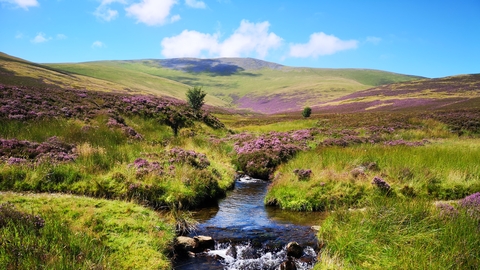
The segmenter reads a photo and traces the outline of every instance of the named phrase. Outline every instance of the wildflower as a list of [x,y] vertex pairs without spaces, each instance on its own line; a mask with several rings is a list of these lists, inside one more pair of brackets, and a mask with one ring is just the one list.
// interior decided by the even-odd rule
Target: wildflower
[[480,191],[476,193],[472,194],[464,198],[459,201],[459,205],[463,208],[467,210],[467,212],[471,217],[480,219]]
[[385,181],[382,178],[378,177],[374,177],[372,184],[374,185],[379,189],[384,192],[387,192],[391,190],[391,186]]

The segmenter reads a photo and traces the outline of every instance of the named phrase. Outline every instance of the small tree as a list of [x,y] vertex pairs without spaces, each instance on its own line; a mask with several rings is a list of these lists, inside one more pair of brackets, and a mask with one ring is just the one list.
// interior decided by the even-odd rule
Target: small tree
[[178,112],[174,111],[170,113],[169,113],[163,121],[165,124],[172,128],[175,137],[179,136],[178,135],[178,131],[182,128],[188,127],[192,125],[192,123],[190,119],[184,115]]
[[202,87],[196,86],[193,89],[189,88],[186,94],[188,101],[188,103],[193,110],[198,111],[200,110],[204,103],[204,99],[206,95],[206,94],[202,89]]
[[306,118],[310,117],[312,110],[310,107],[305,107],[302,113],[302,115],[305,119]]

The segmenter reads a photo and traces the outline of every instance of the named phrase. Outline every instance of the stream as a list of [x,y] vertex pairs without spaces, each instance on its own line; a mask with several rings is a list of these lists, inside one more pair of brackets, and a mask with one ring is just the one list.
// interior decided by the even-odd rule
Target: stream
[[311,227],[320,224],[325,217],[325,213],[311,212],[295,212],[282,210],[264,205],[264,200],[269,182],[247,176],[238,179],[235,184],[235,188],[223,199],[219,201],[218,206],[203,209],[192,213],[193,218],[199,222],[197,229],[188,236],[204,235],[213,237],[216,246],[213,250],[175,261],[173,267],[177,270],[210,269],[279,269],[280,264],[287,260],[286,244],[295,240],[303,249],[303,257],[294,260],[297,269],[311,269],[316,261],[316,252],[317,246],[316,232]]

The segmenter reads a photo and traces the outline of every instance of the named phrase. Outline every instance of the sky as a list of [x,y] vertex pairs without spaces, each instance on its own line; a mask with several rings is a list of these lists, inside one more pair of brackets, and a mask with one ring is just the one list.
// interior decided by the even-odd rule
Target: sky
[[209,58],[228,57],[250,57],[289,66],[324,68],[366,68],[434,78],[463,74],[480,73],[480,0],[274,0],[72,0],[0,0],[0,51],[30,61],[40,63],[64,63],[109,60],[159,59],[183,57]]

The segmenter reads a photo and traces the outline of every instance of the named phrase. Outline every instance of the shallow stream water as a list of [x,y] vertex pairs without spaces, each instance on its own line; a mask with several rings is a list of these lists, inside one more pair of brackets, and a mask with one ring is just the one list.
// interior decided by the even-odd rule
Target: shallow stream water
[[316,233],[311,227],[320,224],[324,217],[324,213],[305,213],[285,211],[274,207],[264,206],[264,200],[269,182],[248,177],[243,177],[236,181],[234,190],[215,207],[206,208],[193,213],[193,218],[199,222],[198,228],[188,236],[202,235],[211,236],[215,241],[215,249],[198,255],[194,257],[185,258],[174,263],[174,269],[179,270],[202,269],[277,269],[282,262],[287,260],[286,245],[290,242],[294,241],[300,244],[304,249],[304,255],[299,259],[295,259],[296,269],[311,269],[316,261],[316,254],[317,244]]

